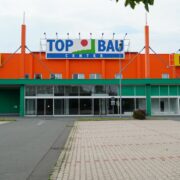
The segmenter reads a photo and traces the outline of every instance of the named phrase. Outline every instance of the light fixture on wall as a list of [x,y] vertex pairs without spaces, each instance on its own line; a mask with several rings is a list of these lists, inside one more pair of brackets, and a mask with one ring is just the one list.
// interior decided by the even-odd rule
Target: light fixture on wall
[[56,39],[58,39],[58,33],[56,31]]
[[104,33],[102,33],[102,38],[103,40]]
[[44,38],[47,39],[46,34],[46,32],[42,33],[44,34]]
[[113,33],[113,40],[115,36],[115,33]]

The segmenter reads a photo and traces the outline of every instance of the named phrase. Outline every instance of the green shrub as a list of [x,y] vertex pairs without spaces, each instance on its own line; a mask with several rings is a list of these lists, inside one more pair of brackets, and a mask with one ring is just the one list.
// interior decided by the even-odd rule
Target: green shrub
[[133,116],[134,119],[138,119],[142,120],[146,119],[146,114],[145,110],[139,109],[135,110],[134,109]]

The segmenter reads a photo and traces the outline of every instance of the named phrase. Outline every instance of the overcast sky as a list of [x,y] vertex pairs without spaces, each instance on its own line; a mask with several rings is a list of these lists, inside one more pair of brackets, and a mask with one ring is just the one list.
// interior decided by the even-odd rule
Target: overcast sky
[[[23,20],[22,16],[24,11],[26,12],[27,38],[27,46],[33,51],[40,51],[40,38],[44,38],[43,33],[46,32],[48,38],[55,38],[57,31],[59,38],[66,38],[69,31],[70,35],[70,38],[78,38],[78,33],[81,32],[81,38],[90,38],[89,33],[93,34],[92,38],[101,38],[101,34],[104,33],[104,38],[112,38],[113,31],[115,34],[115,38],[123,38],[125,33],[128,33],[127,39],[130,39],[130,51],[139,51],[144,45],[144,37],[145,11],[143,5],[137,6],[135,10],[133,10],[129,7],[124,7],[124,0],[120,0],[120,3],[115,3],[115,0],[40,0],[0,0],[0,44],[0,52],[12,52],[18,48],[20,44],[20,26]],[[180,0],[155,0],[155,5],[150,8],[150,12],[148,15],[148,21],[150,28],[150,45],[157,53],[173,53],[180,49]]]

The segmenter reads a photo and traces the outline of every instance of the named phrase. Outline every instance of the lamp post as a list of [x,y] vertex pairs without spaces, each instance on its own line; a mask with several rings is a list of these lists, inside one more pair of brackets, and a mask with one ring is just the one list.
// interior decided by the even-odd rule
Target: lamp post
[[[119,92],[120,99],[119,100],[120,114],[120,118],[122,118],[122,61],[120,57],[119,58],[119,62],[120,60],[119,65],[120,70],[119,83],[119,89],[120,87]],[[122,49],[122,47],[124,51],[124,42],[127,35],[127,34],[126,32],[122,41],[119,45],[119,48]]]
[[119,102],[120,112],[120,118],[122,118],[122,63],[120,58],[120,64],[119,62],[120,66],[120,72],[119,81],[120,85],[119,94],[120,98]]

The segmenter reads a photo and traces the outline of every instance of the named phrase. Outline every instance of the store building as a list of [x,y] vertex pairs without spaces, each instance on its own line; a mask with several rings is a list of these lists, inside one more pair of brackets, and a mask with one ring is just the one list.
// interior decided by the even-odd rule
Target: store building
[[[124,52],[124,40],[106,40],[82,39],[70,40],[72,39],[61,40],[47,39],[47,52],[31,52],[26,43],[26,27],[23,23],[21,30],[21,46],[13,53],[4,53],[0,54],[0,115],[39,116],[45,115],[52,116],[65,116],[78,115],[86,116],[127,115],[131,115],[134,109],[145,109],[148,116],[159,115],[180,115],[180,56],[177,54],[150,54],[149,37],[149,27],[145,25],[145,47],[141,50],[145,49],[145,54],[134,52]],[[98,54],[97,51],[103,51]],[[17,53],[20,49],[21,53]]]

